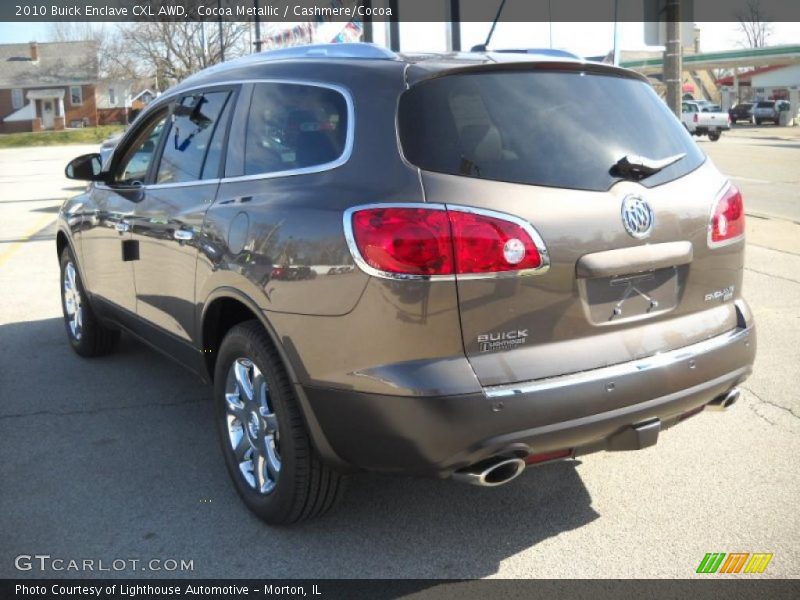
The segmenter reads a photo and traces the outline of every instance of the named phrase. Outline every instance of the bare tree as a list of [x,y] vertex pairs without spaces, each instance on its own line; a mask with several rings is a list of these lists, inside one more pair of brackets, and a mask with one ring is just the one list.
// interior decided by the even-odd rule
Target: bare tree
[[58,22],[51,22],[48,27],[47,34],[47,41],[56,42],[64,42],[98,40],[103,34],[102,27],[95,27],[93,23],[89,22],[77,22],[62,21]]
[[128,72],[130,77],[143,77],[157,79],[160,90],[206,67],[220,62],[223,54],[226,60],[244,54],[247,50],[248,23],[223,22],[221,29],[218,22],[163,22],[153,21],[121,24],[105,49],[115,72]]
[[741,44],[751,48],[757,48],[766,46],[768,39],[773,31],[772,24],[766,20],[767,16],[761,7],[761,0],[748,0],[744,9],[736,12],[735,15],[739,24],[740,32],[744,35],[745,39]]

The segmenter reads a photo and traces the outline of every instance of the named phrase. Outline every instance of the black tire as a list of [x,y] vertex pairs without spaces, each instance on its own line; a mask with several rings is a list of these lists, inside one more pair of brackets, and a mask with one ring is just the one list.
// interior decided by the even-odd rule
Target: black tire
[[[91,307],[82,282],[77,264],[70,248],[66,246],[63,250],[60,257],[60,279],[61,301],[65,327],[70,345],[77,354],[84,357],[92,357],[101,356],[111,353],[117,346],[120,335],[119,330],[109,328],[99,321]],[[70,315],[68,311],[68,296],[74,301],[79,298],[78,310],[80,326],[73,327],[75,311]],[[66,275],[70,267],[72,275],[68,289]]]
[[709,140],[715,142],[719,140],[721,136],[720,132],[712,132],[708,134]]
[[755,124],[758,126],[760,126],[762,122],[760,119],[755,119]]
[[[214,393],[216,419],[225,463],[237,491],[247,507],[262,520],[273,525],[286,525],[319,516],[329,511],[341,498],[344,488],[344,477],[324,463],[311,443],[292,385],[284,369],[280,358],[263,326],[258,321],[249,321],[235,326],[227,333],[220,346],[215,368]],[[225,392],[233,387],[239,395],[240,385],[235,383],[235,364],[245,358],[252,368],[249,372],[255,384],[257,370],[266,382],[266,401],[270,418],[259,419],[248,406],[259,406],[243,403],[239,413],[261,422],[257,437],[250,433],[250,419],[234,419],[234,425],[248,420],[248,427],[242,426],[239,444],[252,454],[254,447],[262,448],[262,456],[266,456],[268,421],[277,422],[273,448],[280,461],[279,469],[272,482],[268,476],[264,476],[264,484],[257,478],[255,457],[251,461],[252,470],[250,482],[240,467],[240,463],[247,465],[247,460],[240,461],[233,447],[234,443],[228,419],[234,413],[229,411]],[[256,488],[267,484],[273,486],[267,492]],[[266,466],[268,462],[264,457],[262,464]],[[258,397],[258,391],[251,396]],[[254,385],[249,389],[261,387]]]

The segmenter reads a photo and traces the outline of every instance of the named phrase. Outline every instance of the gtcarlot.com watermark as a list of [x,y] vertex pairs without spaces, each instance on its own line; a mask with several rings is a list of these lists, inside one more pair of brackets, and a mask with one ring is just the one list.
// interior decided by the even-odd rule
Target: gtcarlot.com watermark
[[194,571],[194,559],[171,559],[151,558],[147,559],[127,558],[104,559],[88,558],[74,558],[56,557],[46,554],[22,554],[15,557],[14,566],[19,571],[52,572],[137,572],[142,571],[165,572],[181,572]]

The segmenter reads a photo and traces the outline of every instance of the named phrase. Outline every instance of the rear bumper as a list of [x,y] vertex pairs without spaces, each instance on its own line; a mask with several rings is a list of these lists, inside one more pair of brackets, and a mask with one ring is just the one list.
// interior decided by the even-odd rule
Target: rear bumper
[[[683,415],[699,408],[743,381],[750,374],[756,351],[755,327],[740,327],[730,332],[689,346],[643,359],[549,379],[483,388],[483,393],[438,397],[391,396],[307,387],[303,389],[320,427],[337,457],[355,468],[443,476],[491,456],[516,452],[521,454],[570,449],[577,455],[604,449],[617,450],[635,449],[653,443],[659,431],[677,423]],[[628,435],[633,427],[640,433]]]

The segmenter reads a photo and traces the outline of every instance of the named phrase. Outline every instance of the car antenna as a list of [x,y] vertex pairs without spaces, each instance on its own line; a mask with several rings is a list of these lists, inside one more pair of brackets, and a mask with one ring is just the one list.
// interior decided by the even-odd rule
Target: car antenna
[[488,46],[490,42],[494,32],[497,23],[500,17],[504,7],[506,0],[501,0],[501,2],[490,29],[487,37],[484,43],[473,46],[471,49],[472,52],[486,52]]

